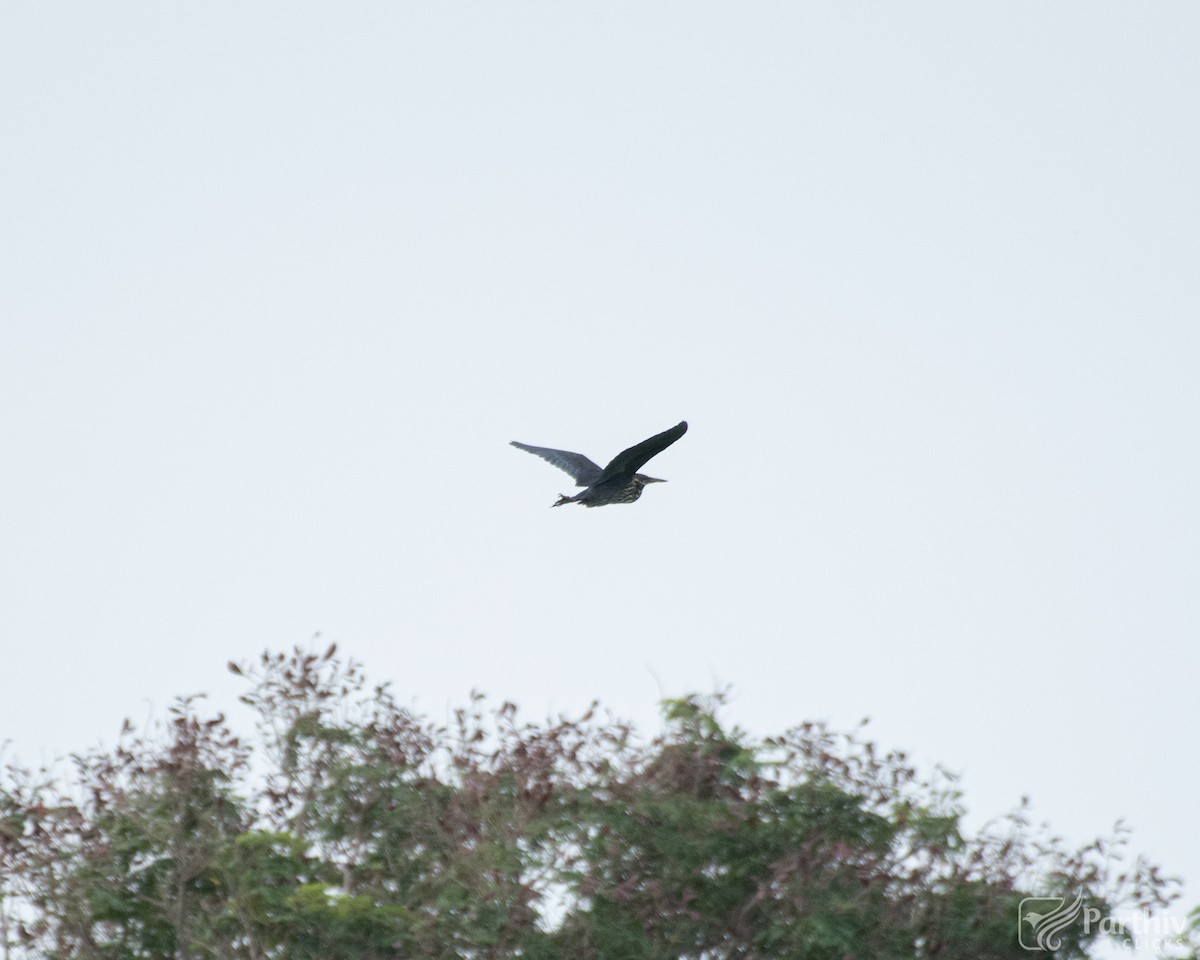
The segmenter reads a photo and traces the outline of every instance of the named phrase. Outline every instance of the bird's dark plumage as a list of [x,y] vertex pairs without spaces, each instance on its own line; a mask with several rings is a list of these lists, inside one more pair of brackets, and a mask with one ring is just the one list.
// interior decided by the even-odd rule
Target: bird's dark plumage
[[539,456],[568,474],[575,480],[577,486],[588,486],[600,477],[603,469],[582,454],[524,444],[516,441],[511,441],[513,446]]
[[680,438],[688,429],[688,424],[684,421],[671,428],[621,452],[603,469],[584,455],[568,451],[532,446],[512,440],[513,446],[534,454],[561,469],[573,478],[578,486],[588,488],[574,497],[561,496],[554,506],[577,501],[589,507],[632,502],[638,499],[647,483],[663,481],[636,472],[640,467]]

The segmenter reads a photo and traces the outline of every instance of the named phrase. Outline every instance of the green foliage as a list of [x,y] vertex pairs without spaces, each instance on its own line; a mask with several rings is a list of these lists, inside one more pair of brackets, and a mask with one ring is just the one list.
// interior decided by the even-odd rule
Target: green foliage
[[[0,943],[5,958],[299,958],[530,958],[594,960],[809,958],[1029,957],[1017,944],[1016,905],[1027,893],[1082,892],[1101,911],[1166,903],[1169,883],[1141,860],[1114,877],[1114,852],[1102,840],[1073,852],[1031,830],[1023,809],[976,836],[963,835],[960,798],[945,775],[922,780],[901,754],[879,755],[873,744],[808,723],[762,742],[720,722],[721,697],[688,697],[665,702],[663,733],[643,743],[628,725],[587,714],[538,724],[520,722],[512,703],[489,709],[478,694],[445,726],[434,725],[397,706],[386,687],[368,688],[360,668],[327,654],[265,654],[255,666],[230,666],[251,683],[244,701],[258,713],[257,735],[246,745],[219,716],[203,720],[193,699],[178,702],[160,733],[138,737],[126,730],[116,749],[76,757],[73,777],[63,779],[10,766],[0,780]],[[1088,957],[1096,932],[1066,930],[1057,957]]]

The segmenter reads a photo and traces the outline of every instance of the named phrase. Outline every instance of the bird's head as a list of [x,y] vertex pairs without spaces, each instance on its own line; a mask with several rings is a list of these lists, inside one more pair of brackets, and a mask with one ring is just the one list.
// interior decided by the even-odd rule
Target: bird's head
[[668,482],[665,480],[644,475],[639,473],[634,476],[643,485],[660,482]]

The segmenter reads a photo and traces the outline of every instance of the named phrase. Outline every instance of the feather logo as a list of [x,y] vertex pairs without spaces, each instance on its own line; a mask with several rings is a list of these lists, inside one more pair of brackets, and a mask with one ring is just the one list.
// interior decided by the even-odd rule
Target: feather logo
[[1084,908],[1083,894],[1081,890],[1074,900],[1068,904],[1065,897],[1025,898],[1018,906],[1019,943],[1025,949],[1052,952],[1061,948],[1061,934],[1081,917]]

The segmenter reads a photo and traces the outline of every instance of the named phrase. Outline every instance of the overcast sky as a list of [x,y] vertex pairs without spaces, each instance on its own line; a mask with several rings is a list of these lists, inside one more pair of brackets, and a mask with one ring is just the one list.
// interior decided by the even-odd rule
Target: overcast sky
[[[601,701],[652,729],[660,696],[734,686],[728,719],[765,735],[810,718],[849,728],[867,715],[880,742],[960,772],[973,823],[1003,813],[1029,793],[1035,814],[1078,843],[1127,817],[1138,849],[1191,880],[1186,907],[1200,900],[1200,837],[1196,828],[1200,588],[1200,9],[1193,4],[1005,3],[639,4],[5,4],[0,14],[0,683],[0,737],[30,763],[112,740],[124,717],[153,717],[177,694],[205,691],[225,709],[242,689],[223,664],[267,649],[334,640],[417,708],[438,717],[476,686],[537,716]],[[629,507],[547,509],[570,480],[507,441],[575,449],[599,462],[684,418],[692,429],[646,470],[667,479]]]

